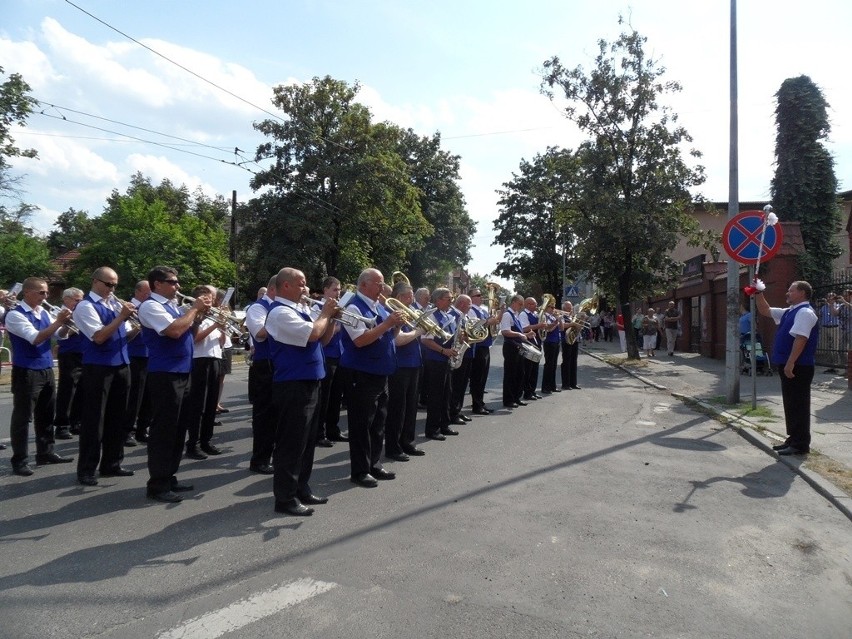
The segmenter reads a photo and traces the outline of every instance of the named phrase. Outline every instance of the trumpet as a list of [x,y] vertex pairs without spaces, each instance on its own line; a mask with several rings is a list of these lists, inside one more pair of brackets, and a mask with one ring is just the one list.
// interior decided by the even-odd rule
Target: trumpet
[[[42,305],[46,310],[52,321],[55,321],[62,310],[61,308],[51,304],[45,300],[46,301],[42,301]],[[69,318],[64,323],[70,334],[77,335],[81,332],[73,321],[73,319]]]
[[[240,340],[243,335],[243,331],[239,321],[229,313],[220,307],[211,307],[202,315],[208,318],[221,327],[229,337],[236,340]],[[178,291],[176,294],[183,305],[192,305],[197,299],[183,294]]]
[[[349,326],[354,328],[358,326],[359,322],[367,326],[367,328],[373,328],[376,324],[376,319],[362,316],[361,315],[347,310],[339,306],[337,313],[332,319],[340,324]],[[324,306],[325,302],[321,300],[316,300],[302,295],[301,302],[309,307],[314,306],[321,308]]]
[[[141,330],[141,325],[135,312],[131,315],[130,315],[126,321],[128,322],[133,330]],[[120,305],[123,306],[128,303],[120,298],[112,294],[112,299]]]
[[420,329],[440,340],[445,342],[453,339],[453,335],[443,330],[440,325],[430,317],[437,309],[433,308],[421,312],[410,308],[402,302],[395,298],[390,298],[380,295],[379,299],[386,307],[392,311],[402,313],[404,323],[413,330]]

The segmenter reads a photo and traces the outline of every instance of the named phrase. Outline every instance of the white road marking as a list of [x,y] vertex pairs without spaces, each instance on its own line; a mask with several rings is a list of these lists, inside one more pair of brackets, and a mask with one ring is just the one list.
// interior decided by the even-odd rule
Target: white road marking
[[157,635],[157,639],[216,639],[256,621],[274,614],[334,588],[338,584],[305,578],[294,582],[261,592],[231,604],[226,607],[189,620]]

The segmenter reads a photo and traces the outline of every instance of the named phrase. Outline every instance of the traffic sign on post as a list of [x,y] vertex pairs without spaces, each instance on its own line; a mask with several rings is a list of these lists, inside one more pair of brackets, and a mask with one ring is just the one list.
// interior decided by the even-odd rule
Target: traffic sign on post
[[742,212],[727,222],[722,236],[724,248],[731,259],[745,265],[754,265],[769,260],[777,253],[781,246],[783,237],[780,224],[770,225],[765,224],[766,214],[762,211],[753,210]]

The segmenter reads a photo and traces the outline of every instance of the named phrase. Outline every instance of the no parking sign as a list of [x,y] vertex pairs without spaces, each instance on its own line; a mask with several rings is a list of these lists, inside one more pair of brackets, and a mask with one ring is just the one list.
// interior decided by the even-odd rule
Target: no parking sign
[[777,224],[770,225],[766,224],[766,212],[753,210],[743,212],[728,221],[723,232],[723,245],[728,255],[734,260],[745,265],[755,265],[771,259],[779,251],[783,239],[781,226]]

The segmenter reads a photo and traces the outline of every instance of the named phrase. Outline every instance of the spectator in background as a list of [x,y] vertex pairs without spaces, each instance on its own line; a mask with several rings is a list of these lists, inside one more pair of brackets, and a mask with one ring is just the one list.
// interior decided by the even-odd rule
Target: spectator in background
[[613,313],[611,310],[607,310],[603,315],[602,320],[603,337],[604,341],[609,342],[613,341],[613,328],[615,321]]
[[656,343],[658,331],[658,326],[655,314],[654,309],[649,309],[642,322],[643,346],[646,356],[653,357],[655,354]]
[[675,301],[670,301],[666,311],[662,314],[663,318],[663,325],[665,330],[667,351],[669,356],[673,356],[676,346],[676,342],[680,332],[680,327],[681,313],[677,306]]
[[626,352],[626,334],[625,330],[624,317],[622,313],[619,313],[616,317],[615,322],[616,330],[617,330],[620,342],[621,352]]

